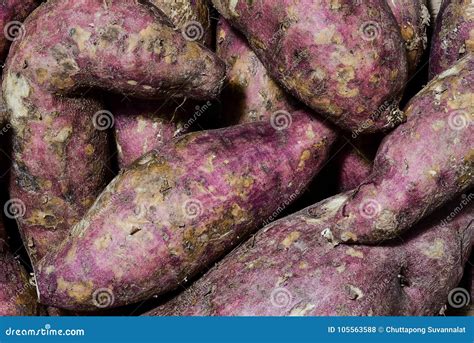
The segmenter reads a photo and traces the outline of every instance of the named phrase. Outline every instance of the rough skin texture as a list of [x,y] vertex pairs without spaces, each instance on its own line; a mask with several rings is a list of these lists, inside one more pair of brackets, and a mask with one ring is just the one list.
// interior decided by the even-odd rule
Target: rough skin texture
[[[210,21],[209,4],[207,0],[148,0],[154,5],[162,11],[171,21],[177,30],[190,36],[189,39],[195,39],[206,46],[211,46],[212,40],[212,30]],[[200,27],[192,24],[197,23],[201,26]]]
[[6,241],[6,234],[2,223],[0,221],[0,316],[28,316],[39,315],[39,309],[40,305],[37,302],[35,289],[30,284],[28,274],[20,264],[14,257],[9,250]]
[[390,9],[385,1],[373,0],[362,1],[350,0],[335,2],[331,0],[313,1],[307,0],[298,2],[293,0],[263,1],[213,0],[215,7],[229,22],[246,36],[251,46],[270,74],[295,96],[315,111],[325,115],[340,127],[350,130],[360,130],[362,125],[366,132],[378,131],[392,127],[403,120],[403,114],[392,106],[381,113],[375,111],[387,101],[396,105],[407,78],[407,64],[405,51],[399,28]]
[[373,164],[377,151],[384,136],[383,135],[354,137],[352,140],[347,140],[341,148],[335,151],[339,151],[336,156],[336,167],[338,171],[337,184],[340,193],[354,189],[365,181],[370,175],[372,171]]
[[474,3],[470,0],[444,0],[440,11],[433,36],[430,58],[430,77],[432,78],[449,68],[458,60],[468,52],[474,52]]
[[342,151],[338,159],[339,174],[338,179],[338,191],[343,192],[354,189],[370,176],[373,164],[369,157],[359,150],[351,147]]
[[430,14],[426,6],[426,0],[386,0],[391,9],[400,27],[403,40],[404,40],[407,53],[409,75],[415,72],[419,62],[427,46],[427,28],[430,23]]
[[45,256],[36,270],[36,277],[41,303],[69,309],[94,310],[93,295],[98,289],[108,289],[114,297],[113,307],[136,302],[176,288],[207,268],[225,253],[259,227],[278,207],[286,206],[298,197],[325,161],[336,135],[333,130],[305,114],[294,114],[291,126],[286,129],[275,129],[269,122],[251,123],[223,129],[188,134],[146,155],[116,177],[97,200],[85,217],[77,224],[58,250]]
[[198,98],[214,97],[218,94],[224,77],[225,65],[214,54],[197,43],[187,41],[169,25],[166,18],[157,9],[132,1],[71,0],[59,1],[53,0],[41,5],[25,22],[26,36],[13,44],[9,57],[3,83],[4,98],[12,114],[11,122],[14,129],[13,146],[14,161],[11,184],[11,197],[21,199],[27,211],[17,219],[33,263],[63,239],[69,228],[81,218],[107,182],[107,138],[101,115],[102,104],[88,95],[92,86],[137,97],[157,98],[183,94]]
[[265,68],[256,55],[249,47],[245,37],[232,27],[222,16],[218,22],[217,33],[217,55],[227,63],[227,73],[226,85],[221,96],[222,101],[226,115],[226,125],[234,125],[247,122],[252,122],[270,119],[273,114],[279,111],[285,111],[291,114],[297,107],[295,102],[268,74]]
[[21,39],[22,32],[20,23],[40,4],[41,0],[2,0],[0,3],[0,60],[4,61],[8,53],[8,50],[12,41],[17,39]]
[[433,80],[409,102],[405,111],[409,121],[400,126],[384,139],[376,155],[372,174],[345,203],[327,228],[328,238],[335,242],[351,242],[372,243],[396,237],[415,223],[456,196],[474,185],[473,161],[474,157],[474,136],[470,124],[474,115],[474,108],[472,104],[474,93],[474,55],[469,54],[454,66]]
[[327,242],[320,232],[344,203],[349,194],[342,194],[326,200],[269,225],[236,249],[187,290],[175,298],[147,314],[163,316],[172,315],[225,316],[233,315],[246,316],[304,316],[429,315],[436,315],[447,301],[449,291],[456,286],[461,278],[464,265],[474,242],[474,227],[471,222],[474,211],[473,204],[444,226],[440,224],[451,208],[419,224],[416,230],[402,240],[378,246],[365,246],[349,247],[344,245],[334,246]]
[[[181,100],[174,102],[169,99],[166,104],[162,101],[149,101],[145,103],[134,99],[131,103],[114,105],[111,110],[115,118],[115,138],[117,146],[120,167],[122,168],[130,164],[147,152],[159,147],[170,140],[179,133],[186,133],[184,118],[186,114],[191,115],[196,111],[194,106],[188,102],[180,106]],[[163,12],[171,21],[175,27],[175,30],[191,41],[197,41],[209,47],[212,41],[212,33],[208,3],[204,0],[150,0],[150,2]]]
[[161,146],[169,141],[176,136],[186,131],[184,126],[186,123],[185,116],[180,109],[157,101],[135,101],[127,102],[125,101],[114,105],[110,108],[115,118],[115,140],[117,145],[117,149],[120,168],[124,168],[146,153]]
[[[21,23],[40,3],[40,0],[35,1],[33,0],[3,0],[0,4],[0,60],[3,62],[6,58],[11,42],[18,39],[21,39],[23,33]],[[0,101],[2,102],[0,105],[0,124],[3,125],[7,123],[9,116],[5,108],[3,101],[3,96],[0,96]]]

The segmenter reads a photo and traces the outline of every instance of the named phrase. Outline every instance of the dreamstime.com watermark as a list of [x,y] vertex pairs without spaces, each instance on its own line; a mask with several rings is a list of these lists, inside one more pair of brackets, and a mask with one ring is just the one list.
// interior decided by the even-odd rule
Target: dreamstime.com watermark
[[295,192],[291,194],[288,198],[284,200],[282,204],[280,204],[276,210],[268,217],[263,221],[263,226],[265,226],[272,222],[299,196],[300,192],[301,191],[295,191]]
[[200,106],[199,105],[195,107],[195,111],[192,117],[188,119],[188,120],[183,126],[183,130],[185,131],[189,129],[199,118],[200,117],[212,106],[212,102],[208,101],[204,105]]
[[45,324],[44,328],[32,329],[19,329],[10,327],[5,330],[5,335],[8,336],[85,336],[85,329],[53,329],[50,324]]
[[385,101],[379,108],[370,115],[369,119],[366,120],[361,123],[356,129],[352,131],[352,138],[355,139],[362,133],[369,128],[374,125],[374,122],[386,111],[390,108],[393,107],[393,103],[388,101]]
[[474,200],[474,193],[470,193],[468,194],[463,194],[461,198],[463,198],[462,199],[458,205],[440,222],[439,226],[443,227],[447,225],[466,208],[469,203],[473,200]]

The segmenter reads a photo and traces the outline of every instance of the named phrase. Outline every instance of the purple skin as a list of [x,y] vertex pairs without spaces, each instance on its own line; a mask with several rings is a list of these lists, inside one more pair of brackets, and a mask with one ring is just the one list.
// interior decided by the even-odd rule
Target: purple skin
[[408,66],[409,76],[414,73],[427,46],[427,28],[430,22],[430,14],[426,6],[426,0],[388,0],[387,2],[391,9],[400,27],[402,37],[404,41],[407,52]]
[[9,250],[6,241],[6,233],[3,225],[0,221],[0,316],[28,316],[39,315],[39,308],[40,306],[37,302],[35,290],[30,284],[27,272],[24,269]]
[[338,191],[343,192],[354,189],[370,176],[372,169],[372,161],[360,151],[353,148],[342,151],[338,159],[339,170],[338,185]]
[[[331,0],[313,1],[296,1],[290,0],[268,1],[247,1],[213,0],[215,7],[229,22],[246,36],[252,48],[272,76],[277,80],[291,93],[316,112],[323,114],[342,128],[349,130],[363,130],[373,132],[391,128],[404,119],[402,114],[396,107],[407,78],[407,59],[398,24],[385,1],[376,0],[335,2]],[[373,113],[387,101],[395,105],[377,113]]]
[[217,130],[192,133],[179,138],[146,155],[119,174],[99,197],[87,214],[73,229],[70,235],[57,250],[45,256],[36,268],[36,280],[41,302],[52,306],[78,310],[94,310],[94,295],[103,290],[115,299],[109,306],[118,306],[137,302],[172,290],[206,269],[260,226],[266,219],[270,222],[273,211],[282,206],[286,206],[298,197],[326,160],[336,136],[332,129],[303,113],[294,113],[290,127],[285,129],[284,121],[251,123]]
[[[119,165],[122,169],[146,153],[161,146],[169,141],[179,133],[186,133],[187,129],[183,129],[184,122],[183,106],[187,107],[187,112],[192,113],[196,111],[187,103],[182,106],[174,106],[166,105],[161,101],[149,101],[145,104],[141,101],[135,100],[130,104],[111,105],[115,120],[115,138],[117,146]],[[209,48],[212,41],[212,33],[208,3],[204,0],[188,0],[184,1],[166,0],[151,0],[150,2],[162,11],[171,21],[175,27],[187,40],[200,42]],[[180,99],[177,103],[183,102]]]
[[340,194],[273,223],[267,226],[226,257],[184,292],[146,315],[163,316],[173,315],[178,316],[301,316],[436,315],[447,301],[449,291],[456,286],[461,278],[464,264],[474,243],[473,204],[444,226],[439,224],[459,202],[455,202],[443,212],[419,224],[416,229],[401,241],[387,243],[379,246],[365,246],[350,247],[343,245],[334,246],[319,234],[351,194]]
[[474,52],[474,3],[470,0],[444,0],[441,7],[435,27],[430,55],[430,64],[429,69],[430,79],[450,68],[453,64],[467,53]]
[[218,23],[217,32],[217,55],[227,63],[227,75],[226,86],[223,90],[221,97],[224,109],[227,115],[225,125],[233,125],[270,119],[273,113],[280,111],[293,112],[297,107],[294,100],[288,95],[283,90],[268,74],[265,68],[253,51],[249,47],[245,37],[232,27],[225,19],[221,17]]
[[12,114],[11,123],[14,129],[13,142],[13,166],[10,197],[21,199],[27,211],[18,221],[26,245],[33,263],[62,240],[73,225],[78,222],[108,181],[107,172],[108,153],[106,129],[111,118],[99,112],[103,107],[96,99],[83,97],[67,97],[70,92],[96,87],[137,97],[159,98],[182,93],[191,97],[204,98],[216,96],[224,79],[225,65],[211,52],[197,43],[186,41],[180,33],[175,31],[158,10],[139,4],[135,1],[68,0],[62,1],[53,0],[43,4],[25,21],[25,37],[14,43],[10,52],[3,84],[3,95]]
[[377,150],[383,137],[371,135],[367,136],[358,137],[347,142],[336,158],[337,167],[339,171],[338,180],[338,189],[340,193],[355,189],[358,186],[364,182],[370,175],[372,171],[373,163]]
[[154,149],[157,149],[178,135],[186,132],[186,124],[184,116],[180,109],[174,109],[170,106],[157,101],[133,101],[116,105],[112,105],[111,110],[115,118],[115,139],[117,146],[119,165],[121,169],[129,165],[134,161],[146,153]]
[[472,100],[474,93],[474,55],[469,54],[454,66],[436,78],[411,100],[405,111],[408,121],[400,126],[384,139],[376,155],[372,175],[358,187],[356,192],[350,197],[336,214],[327,229],[328,238],[335,243],[346,242],[373,243],[396,237],[424,217],[474,185],[473,165],[474,157],[474,135],[469,125],[474,115]]
[[40,0],[4,0],[0,2],[0,58],[3,62],[8,54],[8,50],[12,41],[21,37],[22,33],[21,27],[18,22],[22,22],[41,2]]

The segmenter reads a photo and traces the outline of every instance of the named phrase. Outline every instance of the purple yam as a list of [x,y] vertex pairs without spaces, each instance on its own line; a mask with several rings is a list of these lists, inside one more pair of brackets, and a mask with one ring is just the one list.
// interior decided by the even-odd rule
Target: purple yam
[[372,243],[394,238],[414,225],[418,221],[474,185],[474,133],[470,125],[474,116],[473,98],[474,94],[474,55],[469,54],[450,69],[439,75],[411,100],[405,111],[409,120],[396,129],[384,139],[376,155],[372,175],[357,187],[357,191],[346,202],[327,229],[334,242],[349,242]]
[[407,51],[408,67],[409,75],[412,75],[415,71],[427,46],[427,28],[430,22],[430,14],[426,6],[426,0],[389,0],[387,2],[391,9],[400,27],[402,37],[405,43],[405,47]]
[[[184,114],[191,114],[195,111],[189,102],[179,106],[180,100],[175,102],[171,101],[166,102],[160,101],[147,101],[144,105],[142,101],[134,100],[130,103],[114,105],[111,109],[115,118],[115,137],[118,153],[119,166],[123,168],[153,149],[158,148],[178,134],[186,133]],[[183,1],[167,0],[151,0],[151,2],[169,18],[175,28],[186,40],[199,42],[210,47],[212,40],[212,34],[208,2],[204,0],[187,0]]]
[[291,112],[297,108],[295,102],[270,76],[256,55],[249,47],[246,38],[230,25],[225,19],[221,17],[217,29],[217,55],[227,63],[227,73],[226,86],[223,90],[221,97],[226,115],[226,124],[228,125],[265,120],[269,120],[271,116],[282,111]]
[[28,274],[24,268],[14,256],[11,252],[6,241],[7,237],[3,223],[0,221],[0,316],[31,316],[40,314],[40,306],[37,302],[35,288],[30,284]]
[[[266,226],[245,243],[237,248],[181,294],[145,315],[160,316],[310,316],[437,315],[448,299],[448,295],[461,279],[464,264],[474,243],[473,208],[472,203],[451,221],[441,224],[445,217],[459,203],[454,203],[444,211],[422,222],[405,239],[377,246],[334,246],[319,234],[352,194],[348,193],[338,195]],[[474,193],[469,196],[474,200]]]
[[122,170],[101,195],[85,216],[73,229],[70,235],[57,250],[45,256],[36,268],[36,279],[41,302],[48,305],[77,310],[94,310],[94,295],[104,290],[114,299],[112,306],[119,306],[143,300],[172,290],[205,270],[268,219],[277,208],[288,206],[305,188],[326,160],[336,135],[332,129],[304,113],[295,113],[285,121],[251,123],[222,129],[187,134],[144,156],[127,169]]
[[132,0],[114,1],[88,0],[53,0],[41,5],[24,23],[25,36],[13,44],[8,60],[3,83],[3,95],[12,114],[11,121],[13,128],[13,166],[10,192],[12,197],[22,202],[25,210],[17,219],[33,263],[64,238],[71,227],[78,222],[108,181],[108,162],[107,129],[114,123],[109,112],[102,110],[103,106],[93,95],[90,88],[96,87],[137,97],[155,98],[186,95],[197,98],[215,97],[219,93],[226,67],[212,52],[195,42],[188,41],[172,27],[167,18],[155,8]]
[[175,108],[157,101],[133,101],[129,102],[123,102],[111,106],[111,111],[115,119],[115,139],[117,147],[119,166],[123,168],[129,165],[134,161],[146,153],[152,150],[160,147],[171,140],[178,135],[186,132],[188,128],[185,115],[180,108]]
[[370,176],[372,169],[372,161],[361,151],[355,148],[350,147],[342,151],[337,161],[339,170],[338,181],[338,191],[343,192],[354,189]]
[[[290,0],[268,1],[247,1],[213,0],[213,3],[221,15],[227,19],[229,23],[244,34],[253,50],[272,76],[287,90],[316,112],[326,115],[332,122],[347,130],[360,130],[362,126],[366,132],[373,132],[395,127],[403,118],[403,114],[396,108],[407,78],[407,58],[399,27],[386,2],[377,0],[335,2],[331,0],[315,1],[294,1]],[[385,102],[390,102],[393,106],[374,114]]]
[[429,68],[430,78],[432,78],[448,69],[457,61],[469,52],[474,52],[474,3],[469,0],[444,0],[439,13],[434,32],[430,55],[430,63]]
[[21,39],[25,32],[22,22],[41,2],[41,0],[5,0],[0,3],[0,58],[2,61],[6,58],[11,42]]

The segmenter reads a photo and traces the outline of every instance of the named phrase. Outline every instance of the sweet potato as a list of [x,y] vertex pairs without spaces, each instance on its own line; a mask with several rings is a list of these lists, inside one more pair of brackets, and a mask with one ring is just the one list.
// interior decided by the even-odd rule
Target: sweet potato
[[[25,33],[24,25],[21,23],[39,4],[41,0],[9,0],[0,2],[0,59],[3,63],[7,55],[11,42],[22,39]],[[0,91],[0,123],[2,126],[8,123],[8,112],[4,103],[3,98]]]
[[35,272],[41,303],[69,309],[82,310],[94,310],[94,295],[102,290],[114,299],[112,306],[118,306],[139,301],[174,289],[208,267],[267,220],[277,208],[286,206],[300,194],[326,159],[336,135],[332,129],[305,114],[296,113],[291,117],[278,119],[275,123],[265,122],[244,124],[222,129],[192,133],[179,138],[146,155],[118,175],[100,196],[84,218],[75,226],[70,235],[57,250],[45,256],[40,262]]
[[[121,102],[113,104],[111,110],[115,118],[115,138],[117,146],[120,168],[127,166],[147,152],[164,144],[178,134],[186,133],[187,126],[185,120],[186,114],[190,116],[201,108],[201,106],[188,102],[181,104],[181,100],[175,102],[149,101],[145,104],[141,101],[133,100],[125,104]],[[212,39],[212,31],[210,25],[210,17],[208,4],[206,0],[184,0],[180,1],[170,0],[151,0],[150,2],[163,12],[171,21],[176,29],[186,40],[200,42],[210,47]],[[199,106],[199,109],[194,108]]]
[[212,52],[195,42],[188,41],[172,27],[167,18],[154,7],[134,1],[69,0],[61,1],[53,0],[43,4],[25,21],[26,34],[22,40],[14,43],[9,56],[3,84],[4,97],[12,114],[14,160],[11,195],[23,202],[25,210],[17,219],[33,262],[62,240],[71,226],[78,221],[100,192],[107,181],[107,141],[106,131],[113,119],[94,98],[89,90],[96,87],[137,97],[155,98],[186,95],[192,98],[212,98],[218,94],[224,78],[225,66]]
[[25,29],[22,22],[41,2],[41,0],[5,0],[0,3],[0,58],[3,62],[7,55],[10,45],[12,41],[21,40],[25,33]]
[[224,111],[226,115],[225,124],[230,125],[265,120],[269,120],[274,113],[280,111],[292,112],[298,108],[295,101],[288,95],[284,91],[268,74],[265,68],[256,55],[250,48],[244,36],[231,26],[222,16],[218,22],[217,33],[217,55],[227,63],[227,73],[226,86],[223,90],[221,97]]
[[10,251],[5,239],[7,239],[3,223],[0,222],[0,316],[16,316],[39,315],[40,306],[36,300],[36,295],[34,287],[29,282],[29,278],[27,273]]
[[400,126],[384,139],[376,155],[372,175],[357,188],[357,192],[346,201],[327,228],[328,237],[335,242],[356,242],[371,243],[393,238],[409,228],[419,220],[435,210],[457,195],[471,188],[474,184],[473,164],[474,158],[474,136],[470,126],[474,112],[472,100],[474,92],[474,55],[469,54],[455,65],[429,83],[426,87],[411,100],[405,111],[409,120]]
[[186,132],[188,127],[186,125],[186,116],[178,105],[174,106],[157,101],[128,101],[124,101],[111,105],[110,109],[115,119],[115,139],[117,147],[119,167],[123,168],[129,165],[134,161],[146,153],[154,149],[158,148],[178,135]]
[[[321,315],[325,316],[398,315],[436,315],[447,301],[450,290],[456,286],[462,275],[462,268],[474,243],[473,208],[472,204],[456,217],[443,225],[439,224],[453,207],[419,224],[415,230],[402,240],[378,246],[364,246],[350,247],[343,245],[333,246],[319,234],[352,194],[348,193],[336,196],[268,225],[245,243],[236,249],[180,295],[147,314],[152,315],[248,316],[261,315],[279,316],[283,315],[306,316]],[[469,195],[474,201],[474,192]]]
[[402,38],[403,38],[407,52],[408,66],[408,70],[410,75],[414,73],[427,46],[427,28],[430,22],[430,14],[426,6],[426,0],[389,0],[387,2],[391,9],[401,29]]
[[171,21],[175,27],[187,40],[200,42],[206,46],[210,47],[212,43],[213,30],[211,29],[209,5],[208,0],[182,0],[178,1],[174,0],[148,0],[164,13]]
[[374,159],[383,137],[378,135],[372,135],[368,136],[364,136],[345,141],[340,148],[336,148],[337,154],[335,158],[336,168],[338,172],[337,183],[339,192],[343,192],[351,190],[363,183],[370,175],[372,171],[373,163]]
[[354,0],[335,3],[329,0],[296,2],[288,0],[251,2],[247,1],[213,0],[215,7],[229,22],[246,36],[251,46],[270,74],[295,96],[315,111],[325,115],[340,127],[350,130],[360,130],[362,126],[366,132],[373,132],[392,127],[403,119],[403,115],[394,105],[380,112],[375,111],[386,101],[396,105],[407,78],[407,60],[399,28],[386,2],[377,0],[358,1]]
[[4,241],[0,239],[0,316],[28,316],[39,315],[40,310],[37,301],[34,287],[30,285],[28,275],[20,264],[8,250]]
[[348,147],[342,151],[338,157],[337,164],[339,169],[338,182],[338,189],[341,193],[355,188],[360,185],[363,181],[369,177],[372,170],[372,161],[363,152],[356,148]]
[[433,35],[432,48],[431,46],[429,72],[431,78],[441,73],[450,67],[458,60],[468,52],[474,52],[474,3],[469,0],[444,0],[441,8]]

